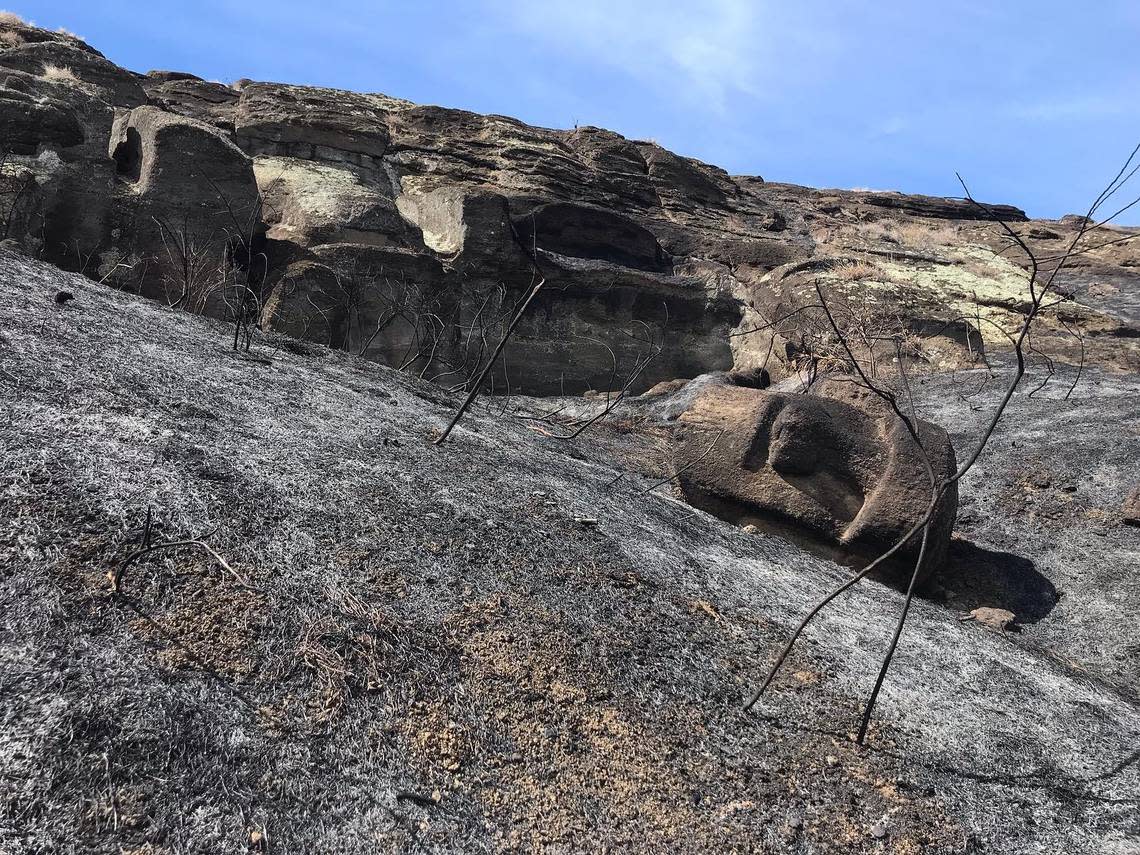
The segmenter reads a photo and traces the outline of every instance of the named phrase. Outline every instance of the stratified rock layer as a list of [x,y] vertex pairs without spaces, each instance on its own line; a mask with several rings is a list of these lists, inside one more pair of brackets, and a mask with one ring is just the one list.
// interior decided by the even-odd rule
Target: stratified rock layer
[[[994,215],[1017,225],[1027,219],[1017,208],[894,193],[810,189],[729,174],[713,166],[600,128],[544,129],[505,117],[420,105],[389,96],[244,80],[229,86],[173,71],[129,73],[75,37],[8,22],[0,25],[0,147],[8,153],[0,186],[5,237],[20,240],[26,250],[119,287],[226,318],[249,298],[262,307],[261,325],[358,351],[452,385],[469,383],[478,359],[501,334],[511,309],[539,277],[550,283],[531,316],[520,328],[493,380],[498,389],[540,393],[620,387],[634,373],[633,392],[667,380],[730,368],[767,372],[775,379],[794,374],[806,355],[798,324],[775,321],[802,304],[817,282],[847,304],[910,335],[906,358],[934,371],[970,367],[998,345],[1024,305],[1025,270],[1007,256],[986,225]],[[1088,254],[1056,283],[1072,297],[1063,318],[1041,322],[1034,344],[1057,357],[1129,369],[1140,367],[1137,308],[1127,297],[1137,284],[1135,248],[1116,242]],[[1078,217],[1017,227],[1045,256],[1055,254],[1081,225]]]

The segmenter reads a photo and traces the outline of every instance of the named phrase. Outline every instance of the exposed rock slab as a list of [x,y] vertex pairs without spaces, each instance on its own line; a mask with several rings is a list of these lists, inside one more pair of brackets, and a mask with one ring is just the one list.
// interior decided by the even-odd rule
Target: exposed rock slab
[[293,157],[259,156],[254,159],[254,167],[264,206],[263,216],[271,239],[307,246],[338,242],[386,245],[422,246],[422,240],[415,230],[397,211],[394,190],[387,175],[348,164],[335,164]]
[[239,144],[251,154],[291,156],[322,160],[345,161],[361,165],[371,165],[386,152],[390,138],[383,107],[374,98],[347,92],[278,84],[247,82],[241,86],[239,99],[234,109],[234,128]]
[[233,109],[240,97],[239,92],[232,87],[224,84],[203,80],[194,76],[172,72],[150,72],[142,82],[150,104],[167,111],[217,125],[229,133],[234,133]]
[[[138,287],[125,272],[159,256],[146,217],[135,216],[140,197],[112,181],[114,167],[107,156],[113,110],[141,106],[209,125],[253,159],[264,203],[258,228],[272,238],[259,251],[265,275],[254,276],[258,302],[268,302],[283,274],[318,246],[338,244],[389,247],[435,259],[433,279],[413,284],[464,307],[501,288],[513,303],[525,293],[538,266],[559,284],[518,340],[524,347],[507,363],[502,383],[517,391],[580,391],[607,384],[607,347],[619,355],[618,375],[633,371],[642,351],[628,343],[648,325],[662,339],[661,305],[667,306],[669,335],[653,381],[729,368],[767,371],[775,379],[795,375],[800,357],[796,324],[764,334],[748,331],[821,277],[836,294],[899,321],[916,372],[970,369],[1002,342],[1025,300],[1024,268],[985,235],[986,214],[960,200],[861,191],[817,190],[727,174],[717,167],[600,128],[547,129],[507,117],[422,105],[385,95],[243,80],[229,86],[170,70],[141,76],[115,66],[79,39],[16,24],[5,24],[0,63],[11,83],[0,107],[9,117],[0,146],[19,152],[11,170],[35,173],[35,193],[22,200],[15,237],[31,252],[127,287]],[[1129,266],[1140,263],[1135,247],[1124,241],[1082,256],[1081,272],[1058,283],[1075,295],[1062,320],[1040,327],[1040,342],[1061,359],[1134,370],[1140,363]],[[1078,223],[1027,223],[1026,235],[1047,254],[1055,252]],[[1011,222],[1025,221],[1024,212],[999,204],[988,209]],[[382,306],[387,281],[360,285]],[[300,329],[325,329],[325,320],[315,308]],[[234,311],[224,301],[197,307],[222,314]],[[63,164],[23,162],[48,153]],[[457,326],[446,331],[453,342],[468,334]],[[163,204],[170,213],[183,202],[173,195]],[[588,353],[582,335],[602,341]],[[43,72],[50,64],[74,74]]]

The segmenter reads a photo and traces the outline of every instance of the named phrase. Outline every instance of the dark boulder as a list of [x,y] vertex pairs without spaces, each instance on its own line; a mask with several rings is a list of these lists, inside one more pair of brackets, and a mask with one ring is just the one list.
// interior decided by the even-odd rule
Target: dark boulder
[[331,244],[319,246],[288,264],[268,294],[262,319],[263,328],[347,350],[390,365],[425,368],[434,363],[447,362],[453,341],[434,319],[451,318],[456,310],[456,296],[448,286],[441,263],[432,255],[401,249],[355,244]]
[[153,81],[167,82],[174,81],[202,81],[202,78],[191,73],[168,70],[151,70],[145,75],[148,80]]

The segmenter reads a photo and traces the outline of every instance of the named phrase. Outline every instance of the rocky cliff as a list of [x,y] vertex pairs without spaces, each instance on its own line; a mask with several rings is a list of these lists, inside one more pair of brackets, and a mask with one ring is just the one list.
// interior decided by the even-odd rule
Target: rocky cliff
[[[126,290],[217,317],[252,316],[262,327],[345,349],[456,386],[467,382],[519,297],[537,276],[549,282],[496,375],[497,387],[542,394],[609,388],[652,351],[632,390],[712,370],[763,367],[778,380],[804,355],[795,320],[745,335],[802,300],[803,289],[818,282],[915,334],[915,362],[936,370],[968,366],[985,347],[1005,344],[1000,328],[1021,306],[1023,272],[979,209],[963,201],[856,191],[820,191],[741,176],[602,129],[550,130],[508,118],[415,104],[387,96],[248,81],[225,85],[174,72],[139,74],[119,68],[77,38],[12,23],[0,24],[0,150],[5,150],[2,234],[32,254]],[[1135,370],[1140,364],[1135,293],[1137,245],[1124,242],[1086,254],[1058,285],[1073,298],[1063,317],[1038,328],[1037,346],[1058,357]],[[992,207],[1047,257],[1073,235],[1077,221],[1031,222],[1015,207]]]

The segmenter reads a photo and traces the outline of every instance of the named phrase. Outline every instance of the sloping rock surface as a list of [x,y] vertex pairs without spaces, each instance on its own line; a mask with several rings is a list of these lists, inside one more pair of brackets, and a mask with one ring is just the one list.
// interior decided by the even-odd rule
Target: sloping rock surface
[[[640,435],[604,429],[577,446],[546,438],[503,416],[501,403],[478,404],[445,448],[430,444],[456,402],[433,385],[363,360],[296,340],[260,336],[248,357],[229,349],[229,329],[0,250],[0,399],[0,591],[6,604],[0,624],[0,848],[10,853],[241,850],[270,841],[282,851],[495,851],[552,847],[560,850],[830,852],[1127,852],[1138,844],[1140,705],[1136,693],[1137,530],[1118,521],[1135,469],[1135,447],[1107,439],[1137,428],[1138,385],[1095,370],[1070,398],[1018,396],[988,458],[964,487],[964,528],[950,559],[989,569],[979,585],[916,604],[865,751],[848,741],[902,597],[885,585],[860,585],[815,623],[757,716],[743,715],[740,704],[807,605],[848,571],[767,534],[750,534],[678,502],[637,473],[655,453]],[[917,406],[967,448],[981,418],[944,383],[977,383],[977,373],[919,386]],[[154,543],[201,537],[227,561],[227,572],[200,549],[157,551],[130,566],[115,597],[104,574],[137,548],[147,527]],[[979,607],[1009,608],[1023,631],[1001,633],[960,617]],[[1056,459],[1096,475],[1068,484],[1043,461]],[[1057,585],[1051,605],[1033,581],[1044,573]]]

